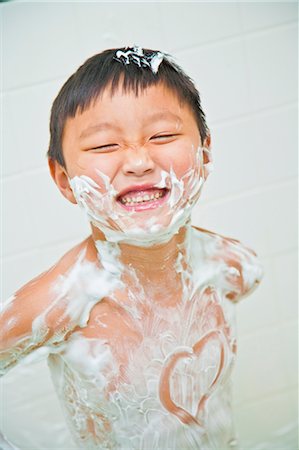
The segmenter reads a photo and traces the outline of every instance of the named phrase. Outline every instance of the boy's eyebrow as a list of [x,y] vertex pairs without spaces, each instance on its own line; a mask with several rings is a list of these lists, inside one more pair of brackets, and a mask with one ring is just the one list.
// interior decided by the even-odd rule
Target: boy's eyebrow
[[[80,138],[82,138],[86,137],[95,132],[104,130],[109,129],[114,129],[118,130],[121,128],[109,122],[102,122],[97,124],[90,126],[81,132],[83,133],[80,134]],[[145,122],[146,124],[150,122],[166,119],[174,120],[180,124],[182,123],[182,121],[180,117],[173,113],[169,111],[167,112],[163,111],[163,112],[156,113],[151,115],[147,117]]]
[[80,133],[80,138],[86,137],[95,132],[108,129],[119,129],[119,127],[108,122],[103,122],[91,126],[82,131],[81,135]]
[[163,111],[151,115],[147,118],[146,122],[151,122],[166,119],[174,120],[177,122],[182,123],[182,119],[177,115],[173,113],[170,111]]

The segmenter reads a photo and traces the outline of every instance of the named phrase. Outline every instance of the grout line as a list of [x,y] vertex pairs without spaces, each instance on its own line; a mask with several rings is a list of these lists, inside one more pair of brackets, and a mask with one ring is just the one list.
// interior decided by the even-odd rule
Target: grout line
[[213,206],[217,206],[221,204],[248,197],[253,195],[257,195],[266,192],[279,188],[282,188],[294,184],[298,181],[298,177],[292,177],[287,179],[270,183],[266,185],[262,185],[257,187],[243,190],[237,193],[229,194],[223,197],[220,197],[209,200],[203,200],[202,198],[199,208],[203,208]]
[[256,118],[267,117],[268,115],[293,108],[296,108],[296,114],[297,112],[298,103],[295,99],[291,101],[289,101],[276,105],[272,106],[268,106],[257,109],[243,113],[238,113],[238,115],[225,118],[220,118],[210,122],[213,128],[217,128],[228,124],[241,123],[246,121],[251,118]]
[[195,44],[190,44],[186,47],[174,48],[169,51],[173,51],[175,53],[174,57],[179,56],[184,52],[193,51],[197,49],[209,48],[220,44],[234,43],[238,41],[241,41],[245,38],[250,38],[259,36],[267,34],[273,31],[284,29],[292,28],[293,25],[297,25],[297,20],[290,20],[285,22],[266,27],[256,30],[242,31],[238,33],[223,37],[217,38],[217,39]]
[[4,95],[9,94],[13,94],[24,90],[42,86],[45,86],[53,84],[57,82],[64,83],[68,77],[68,74],[64,74],[66,75],[62,75],[56,76],[52,78],[48,78],[43,80],[32,82],[18,86],[13,87],[2,90],[2,94]]
[[275,332],[276,335],[278,329],[283,329],[288,327],[288,328],[293,325],[298,328],[298,322],[297,318],[293,319],[290,319],[282,321],[284,322],[279,321],[271,324],[271,325],[263,327],[264,328],[257,328],[254,330],[245,333],[241,335],[239,333],[239,325],[237,320],[238,338],[238,344],[242,340],[254,338],[259,336],[263,336],[266,332],[266,334]]
[[[223,126],[241,123],[246,121],[252,118],[257,118],[273,114],[274,113],[292,108],[297,108],[298,102],[293,101],[274,106],[267,107],[259,109],[249,112],[213,121],[210,122],[211,126],[208,126],[213,133],[213,130],[220,128]],[[45,166],[41,166],[34,168],[29,168],[29,169],[17,172],[13,172],[2,176],[1,179],[3,181],[10,180],[21,175],[33,175],[44,171],[49,172],[45,161]]]
[[[246,403],[245,409],[246,408],[251,406],[255,406],[253,405],[260,402],[260,401],[267,400],[276,396],[277,397],[281,396],[283,394],[289,394],[293,392],[294,391],[298,392],[296,384],[291,387],[285,388],[281,388],[272,392],[270,392],[266,394],[261,397],[257,394],[257,396],[254,396],[246,399],[242,399],[238,401],[234,402],[233,400],[233,408],[236,413],[236,409],[243,408],[244,408],[244,403]],[[237,392],[235,387],[236,381],[234,378],[233,397],[234,401],[235,400],[237,396]]]
[[263,261],[265,262],[268,260],[274,259],[279,257],[284,256],[290,253],[296,252],[297,255],[298,250],[298,246],[291,246],[289,248],[271,253],[267,253],[266,255],[260,255],[259,253],[259,258],[263,263]]
[[16,178],[20,178],[20,176],[30,176],[43,173],[44,172],[50,175],[49,171],[47,166],[45,165],[46,166],[33,168],[30,169],[5,175],[1,177],[1,182],[8,181],[12,181],[16,179]]
[[[284,29],[297,24],[297,20],[290,20],[280,24],[267,27],[257,30],[248,31],[240,32],[234,35],[219,38],[199,44],[189,45],[186,47],[176,49],[174,48],[169,51],[173,52],[175,59],[178,55],[178,59],[183,52],[192,51],[196,49],[201,49],[205,47],[209,48],[209,47],[225,43],[233,42],[247,38],[253,37],[261,35],[266,34],[274,30]],[[15,86],[9,87],[3,90],[3,93],[10,93],[31,87],[49,84],[60,80],[64,80],[70,75],[63,74],[44,80],[36,81],[19,86]]]
[[[67,245],[70,244],[76,245],[78,244],[87,238],[86,233],[84,233],[84,236],[80,235],[73,236],[75,237],[71,239],[60,239],[56,241],[49,242],[42,244],[37,247],[22,251],[22,252],[13,253],[9,253],[5,255],[2,256],[1,261],[3,262],[15,259],[16,257],[20,257],[27,256],[36,252],[42,251],[46,251],[53,248],[54,247],[59,246],[63,244]],[[69,248],[67,251],[70,250]]]

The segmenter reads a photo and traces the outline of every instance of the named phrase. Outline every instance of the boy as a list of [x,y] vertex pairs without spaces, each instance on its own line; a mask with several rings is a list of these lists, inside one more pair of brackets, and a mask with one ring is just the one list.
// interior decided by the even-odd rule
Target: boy
[[236,352],[234,328],[234,303],[253,289],[261,279],[261,269],[253,252],[234,240],[191,226],[190,214],[211,168],[210,137],[198,93],[189,77],[164,53],[138,47],[107,50],[90,58],[65,83],[53,104],[50,123],[49,165],[51,174],[60,191],[68,200],[81,206],[90,220],[92,235],[65,255],[56,265],[20,289],[9,303],[1,317],[2,373],[22,359],[47,356],[54,383],[73,434],[80,447],[86,449],[222,449],[235,447],[230,404],[230,375]]

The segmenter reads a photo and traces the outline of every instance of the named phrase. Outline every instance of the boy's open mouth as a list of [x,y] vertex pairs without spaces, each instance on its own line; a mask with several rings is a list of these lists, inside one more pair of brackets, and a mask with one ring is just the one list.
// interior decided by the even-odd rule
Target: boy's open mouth
[[169,189],[165,188],[153,188],[133,190],[128,191],[123,194],[118,196],[117,200],[121,205],[127,209],[141,210],[148,209],[152,209],[162,204],[166,199]]

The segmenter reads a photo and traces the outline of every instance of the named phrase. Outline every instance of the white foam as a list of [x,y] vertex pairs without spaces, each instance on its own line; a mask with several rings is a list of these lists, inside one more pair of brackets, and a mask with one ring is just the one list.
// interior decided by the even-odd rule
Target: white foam
[[150,55],[146,55],[143,50],[140,46],[134,46],[133,49],[129,49],[126,51],[118,50],[115,55],[114,59],[126,65],[133,63],[139,67],[149,67],[155,75],[158,71],[159,67],[165,56],[162,52],[156,52]]

